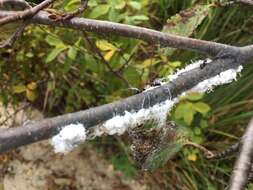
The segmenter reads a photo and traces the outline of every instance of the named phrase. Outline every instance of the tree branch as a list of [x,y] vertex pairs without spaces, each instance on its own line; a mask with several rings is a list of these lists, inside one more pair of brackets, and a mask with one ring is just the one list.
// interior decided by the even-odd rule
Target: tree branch
[[[169,34],[164,33],[150,29],[145,28],[136,26],[129,25],[97,20],[81,18],[73,18],[69,20],[54,20],[49,18],[50,14],[44,11],[40,11],[39,13],[30,19],[30,23],[39,24],[69,28],[82,31],[87,31],[106,34],[111,35],[116,35],[138,39],[146,41],[152,43],[160,44],[164,46],[181,49],[195,51],[207,54],[214,56],[218,55],[221,51],[230,51],[235,50],[235,47],[228,45],[218,43],[195,39]],[[15,14],[17,12],[5,11],[0,11],[0,18],[6,16]]]
[[31,6],[26,1],[22,0],[0,0],[0,7],[5,7],[6,5],[8,6],[15,7],[15,11],[16,9],[17,8],[23,10],[27,8],[31,8]]
[[240,147],[240,143],[241,143],[239,139],[239,142],[236,143],[232,145],[228,148],[220,152],[212,154],[214,155],[210,157],[207,158],[210,159],[225,159],[223,158],[229,156],[238,151]]
[[244,190],[247,184],[250,171],[253,160],[253,118],[250,122],[246,131],[242,138],[242,142],[241,140],[242,145],[239,156],[238,157],[234,167],[232,176],[230,180],[229,189],[230,190]]
[[[218,43],[167,34],[146,28],[115,23],[82,18],[73,18],[70,20],[55,20],[49,18],[49,13],[41,11],[28,20],[32,23],[63,27],[83,31],[87,31],[101,33],[111,35],[111,34],[143,40],[152,43],[159,43],[163,46],[196,51],[214,56],[218,56],[214,60],[203,68],[196,68],[183,74],[172,82],[156,88],[116,102],[74,113],[66,114],[59,116],[42,120],[37,122],[31,122],[24,126],[16,128],[12,128],[4,130],[0,133],[0,153],[23,145],[32,143],[41,140],[49,138],[56,134],[63,126],[73,123],[83,123],[87,129],[102,123],[110,119],[115,115],[123,115],[125,111],[136,112],[143,108],[148,108],[156,104],[164,101],[170,98],[175,98],[183,92],[190,89],[202,81],[212,77],[226,70],[237,67],[252,58],[253,54],[253,46],[241,47],[243,48]],[[18,15],[17,12],[5,11],[0,11],[0,18]]]
[[236,2],[241,3],[247,5],[253,6],[253,0],[236,0]]
[[[135,111],[136,112],[143,108],[148,108],[158,103],[166,101],[168,99],[176,97],[182,93],[196,85],[200,82],[211,77],[215,76],[221,72],[232,68],[236,68],[240,65],[243,64],[252,57],[252,54],[245,54],[241,49],[237,55],[241,60],[236,62],[234,58],[228,58],[216,59],[212,62],[208,64],[203,68],[196,68],[182,74],[176,79],[166,84],[148,91],[135,95],[119,101],[78,112],[66,114],[59,116],[42,120],[40,121],[28,123],[27,125],[20,127],[7,129],[0,133],[0,153],[19,147],[19,146],[29,144],[40,140],[47,139],[58,133],[63,126],[73,123],[81,123],[88,129],[104,122],[116,115],[123,115],[127,111],[131,112]],[[247,55],[247,57],[243,57],[239,55]]]
[[231,1],[227,1],[222,3],[218,3],[220,7],[221,6],[227,6],[237,4],[243,4],[249,6],[253,6],[253,0],[229,0]]
[[21,35],[25,29],[26,25],[27,27],[27,22],[25,21],[26,22],[22,23],[23,24],[19,27],[18,28],[9,38],[2,43],[0,43],[0,48],[2,48],[11,47]]
[[0,19],[0,26],[1,26],[5,24],[19,20],[22,20],[33,16],[43,9],[45,8],[54,2],[56,0],[46,0],[41,3],[37,5],[36,6],[29,9],[27,9],[23,11],[18,11],[15,13],[11,15],[4,17]]
[[66,20],[70,19],[76,16],[77,16],[83,12],[84,12],[88,5],[88,0],[81,0],[81,6],[76,10],[70,13],[67,13],[63,15],[63,19]]

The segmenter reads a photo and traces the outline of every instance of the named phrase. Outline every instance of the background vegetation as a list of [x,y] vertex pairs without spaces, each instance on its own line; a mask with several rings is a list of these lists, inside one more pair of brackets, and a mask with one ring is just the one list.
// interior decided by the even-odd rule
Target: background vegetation
[[[192,61],[204,57],[199,54],[167,48],[137,40],[111,35],[98,34],[41,26],[30,26],[13,48],[0,50],[0,83],[1,87],[0,98],[5,105],[26,101],[43,112],[47,117],[80,110],[114,101],[136,93],[133,88],[143,89],[145,85],[149,84],[157,78],[165,77]],[[249,7],[237,5],[221,6],[219,2],[211,0],[109,0],[90,0],[88,8],[82,16],[88,18],[106,20],[134,25],[138,25],[170,33],[240,46],[253,43],[253,14]],[[205,95],[192,95],[178,103],[169,118],[189,132],[191,141],[201,144],[211,150],[222,150],[237,141],[253,113],[253,71],[253,67],[249,64],[238,81],[228,85],[220,87]],[[179,189],[223,189],[228,181],[233,166],[233,158],[211,161],[205,159],[201,152],[194,148],[184,147],[179,153],[158,170],[152,173],[144,173],[144,177],[153,186],[158,188]],[[114,166],[128,177],[140,178],[143,173],[137,169],[129,154],[129,143],[127,135],[122,137],[106,137],[93,141],[99,152],[103,153]],[[63,11],[70,11],[76,9],[80,4],[79,0],[65,0],[55,2],[54,7]],[[13,26],[8,25],[1,31],[0,38],[4,40],[13,30]]]

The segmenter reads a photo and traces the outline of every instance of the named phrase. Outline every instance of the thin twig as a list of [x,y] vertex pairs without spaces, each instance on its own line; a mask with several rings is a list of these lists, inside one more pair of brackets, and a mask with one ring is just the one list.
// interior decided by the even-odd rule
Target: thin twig
[[65,13],[62,17],[63,21],[64,20],[72,19],[72,18],[77,16],[84,12],[86,9],[88,4],[88,0],[81,0],[81,6],[76,10],[71,13]]
[[216,153],[213,154],[213,156],[208,158],[209,159],[223,159],[223,158],[231,155],[239,150],[240,142],[240,141],[234,144],[228,148],[220,152]]
[[186,145],[194,147],[200,150],[205,154],[203,155],[207,158],[210,158],[214,156],[214,155],[211,151],[207,149],[203,146],[199,144],[193,143],[195,142],[188,141],[183,145]]
[[29,9],[27,9],[23,11],[17,11],[12,15],[4,17],[0,19],[0,26],[4,25],[5,24],[19,20],[23,20],[27,18],[32,17],[36,14],[43,9],[47,7],[55,1],[56,0],[46,0],[41,3],[37,5],[36,6]]
[[26,20],[24,24],[23,22],[22,25],[18,27],[18,29],[6,40],[2,43],[0,43],[0,48],[7,48],[13,46],[13,45],[20,36],[21,36],[25,29],[27,25],[27,24]]
[[86,33],[87,32],[83,32],[83,34],[86,40],[89,44],[90,46],[100,58],[101,59],[103,64],[108,68],[108,70],[121,80],[129,87],[131,87],[131,85],[129,83],[119,72],[115,71],[114,70],[109,63],[110,62],[107,62],[104,58],[104,57],[100,51],[96,46],[95,44],[94,46],[94,42],[90,40]]

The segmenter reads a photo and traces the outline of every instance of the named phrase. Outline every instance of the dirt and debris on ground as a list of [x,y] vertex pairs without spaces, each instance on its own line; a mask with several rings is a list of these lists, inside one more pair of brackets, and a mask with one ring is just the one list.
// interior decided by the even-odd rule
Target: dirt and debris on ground
[[2,173],[2,185],[4,190],[43,190],[47,189],[78,190],[85,189],[89,190],[102,189],[116,189],[131,190],[135,189],[142,190],[148,189],[145,185],[133,180],[124,179],[124,176],[119,172],[114,170],[113,166],[109,164],[102,158],[100,158],[92,148],[92,146],[87,144],[77,149],[66,155],[59,154],[55,154],[51,146],[48,141],[44,141],[28,146],[19,149],[17,153],[13,153],[13,157],[7,163],[3,164],[1,170],[5,173]]
[[[126,179],[121,172],[115,170],[114,167],[103,158],[97,154],[93,146],[87,143],[71,152],[66,155],[59,154],[55,154],[48,140],[40,142],[25,146],[16,150],[0,156],[0,190],[108,190],[114,189],[125,190],[144,190],[149,189],[146,184],[141,182],[140,180]],[[0,107],[1,121],[7,121],[0,126],[1,128],[5,128],[11,125],[17,125],[30,120],[43,118],[41,114],[37,111],[20,111],[15,114],[15,121],[11,121],[8,117],[15,112],[10,106],[7,111]],[[4,114],[8,113],[7,116]]]

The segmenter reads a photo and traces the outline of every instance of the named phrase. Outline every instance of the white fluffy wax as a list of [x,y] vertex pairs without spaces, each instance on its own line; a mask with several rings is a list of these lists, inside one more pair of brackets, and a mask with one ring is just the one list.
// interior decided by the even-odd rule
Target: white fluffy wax
[[145,123],[145,122],[150,121],[154,121],[159,126],[164,126],[166,122],[166,118],[168,113],[171,109],[175,103],[175,101],[171,100],[167,100],[167,101],[160,103],[146,109],[143,108],[136,112],[130,112],[126,111],[124,115],[117,115],[110,119],[105,122],[101,125],[95,130],[96,136],[100,136],[100,135],[105,133],[111,135],[117,134],[120,135],[124,133],[128,128],[133,128]]
[[59,133],[52,138],[51,143],[53,146],[56,153],[66,153],[70,151],[74,148],[76,147],[82,142],[86,140],[86,130],[83,124],[79,123],[77,124],[71,124],[63,127]]
[[[103,124],[98,126],[95,130],[95,136],[100,136],[103,134],[107,134],[112,135],[116,134],[120,135],[124,133],[128,128],[133,128],[139,125],[143,124],[148,121],[152,121],[156,122],[158,126],[162,126],[166,123],[166,119],[168,114],[174,105],[178,102],[180,97],[185,96],[186,93],[190,91],[202,93],[212,90],[216,86],[229,83],[236,79],[238,73],[240,73],[243,67],[240,66],[236,69],[230,69],[223,72],[215,76],[205,80],[201,82],[195,86],[191,89],[183,93],[177,97],[171,100],[167,100],[163,102],[157,104],[147,109],[142,109],[136,112],[130,112],[126,111],[124,115],[117,115],[103,123]],[[200,60],[188,65],[184,68],[178,71],[174,74],[168,77],[170,81],[172,81],[179,77],[183,73],[199,67],[204,61]],[[211,59],[208,59],[204,62],[208,63],[212,61]],[[146,91],[155,88],[153,87],[144,90]]]
[[212,91],[214,87],[225,84],[230,83],[235,80],[236,80],[237,76],[237,74],[241,72],[243,68],[240,64],[236,69],[230,69],[223,72],[213,77],[200,82],[196,86],[191,89],[191,91],[202,93],[210,91]]
[[205,63],[209,63],[213,60],[209,59],[205,59],[207,60],[199,60],[195,62],[193,62],[193,63],[186,66],[185,68],[178,70],[177,71],[175,74],[169,76],[170,81],[172,81],[179,77],[180,74],[181,76],[181,74],[189,71],[196,68],[199,68],[201,65],[202,64],[205,62]]
[[[93,136],[100,136],[104,134],[115,135],[115,134],[120,135],[124,133],[128,128],[133,128],[143,124],[148,121],[154,121],[158,126],[162,126],[166,124],[166,120],[167,116],[174,105],[178,102],[180,97],[185,95],[186,93],[190,91],[202,93],[210,91],[216,86],[217,86],[229,83],[236,79],[238,72],[239,74],[244,67],[240,66],[235,69],[230,69],[223,72],[217,75],[206,80],[202,81],[191,89],[184,92],[180,95],[171,100],[167,100],[163,102],[157,104],[148,108],[143,108],[136,112],[135,111],[131,112],[125,111],[124,115],[116,115],[103,123],[96,126],[94,132]],[[55,148],[55,152],[61,152],[65,153],[71,150],[86,139],[86,131],[85,127],[81,124],[71,124],[62,128],[59,134],[52,138],[52,144]],[[183,73],[191,70],[200,66],[204,62],[201,60],[186,66],[185,68],[178,71],[174,74],[168,77],[170,81],[173,81]],[[212,62],[209,58],[206,62]]]

